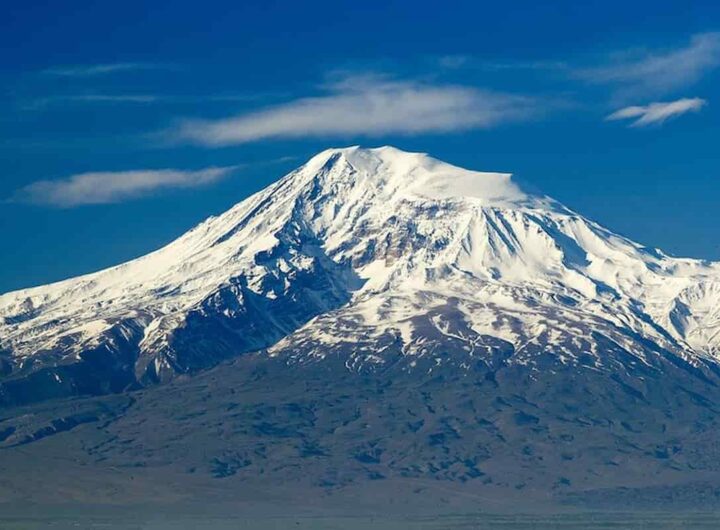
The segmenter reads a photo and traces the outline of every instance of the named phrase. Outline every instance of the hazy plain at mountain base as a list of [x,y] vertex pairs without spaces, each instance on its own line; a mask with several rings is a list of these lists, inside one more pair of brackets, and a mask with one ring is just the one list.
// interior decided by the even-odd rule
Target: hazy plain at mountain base
[[0,500],[31,515],[113,508],[119,514],[223,515],[264,518],[425,517],[608,510],[687,513],[720,507],[720,367],[717,360],[720,264],[672,258],[617,236],[548,198],[520,193],[508,175],[472,173],[417,154],[352,148],[323,152],[284,179],[149,256],[92,275],[0,296]]
[[340,360],[296,367],[260,355],[244,357],[188,379],[134,393],[57,402],[5,410],[0,428],[6,434],[0,450],[0,494],[7,509],[27,506],[100,507],[168,513],[215,506],[220,512],[260,516],[425,515],[477,513],[552,513],[583,510],[706,511],[720,506],[719,438],[716,388],[673,365],[666,367],[676,384],[665,389],[651,372],[643,373],[644,387],[630,388],[628,384],[591,370],[557,366],[530,379],[517,367],[488,368],[483,362],[465,373],[449,368],[423,377],[390,370],[361,374],[340,371]]
[[194,530],[200,528],[204,530],[285,530],[291,528],[302,530],[363,530],[367,529],[386,530],[470,530],[489,529],[512,530],[570,530],[574,529],[595,530],[709,530],[717,528],[720,523],[720,515],[709,513],[688,513],[678,514],[658,512],[654,513],[585,513],[554,515],[521,515],[463,514],[436,516],[337,516],[318,517],[306,516],[273,516],[259,517],[236,515],[172,515],[153,513],[127,515],[101,515],[83,512],[79,510],[43,516],[27,517],[0,517],[0,524],[4,530],[39,530],[49,528],[56,530],[73,530],[77,528],[109,528],[115,530]]

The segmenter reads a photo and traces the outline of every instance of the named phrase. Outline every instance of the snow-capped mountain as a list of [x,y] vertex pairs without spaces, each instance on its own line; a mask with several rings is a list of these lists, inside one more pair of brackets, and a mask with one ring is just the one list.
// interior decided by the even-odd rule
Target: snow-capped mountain
[[470,370],[475,363],[527,366],[531,372],[556,363],[613,371],[634,365],[656,366],[660,359],[681,364],[701,376],[715,372],[720,348],[720,264],[671,257],[618,236],[549,198],[525,190],[507,174],[468,171],[423,155],[390,148],[364,149],[353,147],[323,151],[293,172],[219,216],[212,217],[157,252],[106,270],[45,286],[0,295],[0,403],[19,403],[57,396],[105,393],[166,380],[211,366],[224,359],[253,351],[294,364],[339,358],[350,371],[394,369],[427,373],[448,366]]

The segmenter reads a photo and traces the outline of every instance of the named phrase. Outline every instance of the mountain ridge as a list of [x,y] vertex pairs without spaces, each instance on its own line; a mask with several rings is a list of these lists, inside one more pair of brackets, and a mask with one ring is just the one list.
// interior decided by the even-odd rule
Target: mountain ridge
[[540,194],[527,192],[506,175],[469,172],[420,155],[393,150],[351,148],[325,151],[277,182],[148,256],[90,276],[0,296],[0,496],[17,505],[116,505],[156,511],[243,506],[273,514],[308,510],[419,513],[591,509],[713,509],[720,505],[720,366],[718,362],[719,264],[671,257],[623,238]]
[[461,365],[502,354],[503,362],[533,365],[551,349],[558,360],[609,369],[619,361],[606,353],[617,347],[633,361],[653,365],[655,357],[669,355],[703,373],[713,373],[720,341],[720,264],[670,257],[618,236],[545,196],[527,192],[507,174],[474,172],[452,166],[418,153],[408,153],[389,147],[372,149],[350,148],[324,150],[298,169],[216,217],[212,217],[163,248],[135,260],[99,272],[43,286],[0,295],[0,402],[21,403],[36,394],[45,397],[115,392],[165,381],[212,366],[225,359],[256,350],[287,358],[289,362],[319,360],[330,354],[345,357],[348,369],[364,370],[399,361],[406,369],[446,362]]

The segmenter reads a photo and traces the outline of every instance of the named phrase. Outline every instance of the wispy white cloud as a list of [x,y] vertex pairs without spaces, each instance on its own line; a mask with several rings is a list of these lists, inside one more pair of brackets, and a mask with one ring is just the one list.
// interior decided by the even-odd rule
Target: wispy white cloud
[[458,54],[452,55],[446,55],[436,58],[437,63],[440,67],[450,69],[457,69],[462,68],[474,62],[474,58],[470,55]]
[[634,120],[631,124],[632,127],[641,127],[661,124],[667,120],[684,114],[690,112],[697,112],[703,108],[706,104],[706,100],[699,98],[685,98],[670,102],[657,102],[642,106],[631,106],[623,108],[607,116],[606,119],[612,121],[630,119]]
[[147,104],[156,102],[160,99],[158,96],[147,94],[81,94],[79,95],[61,95],[42,97],[21,104],[21,108],[28,110],[39,110],[57,104],[65,105],[69,103],[76,103],[81,104],[85,103],[114,104]]
[[590,82],[599,84],[618,85],[625,96],[635,96],[667,93],[696,83],[706,73],[720,66],[720,32],[695,34],[686,47],[662,52],[650,52],[626,54],[604,65],[574,71],[574,77]]
[[87,102],[105,102],[114,103],[119,102],[142,103],[149,103],[159,100],[158,96],[143,94],[138,94],[134,95],[130,94],[121,94],[117,95],[107,94],[87,94],[83,95],[79,95],[59,96],[58,99],[66,101]]
[[147,195],[161,189],[178,188],[192,188],[211,184],[231,174],[239,166],[211,167],[193,171],[187,171],[171,169],[80,173],[60,180],[42,180],[34,182],[18,190],[9,201],[63,207],[71,207],[83,205],[112,203]]
[[561,61],[545,60],[537,60],[533,61],[505,61],[485,62],[482,67],[487,70],[493,70],[497,71],[504,70],[518,70],[541,71],[555,71],[559,72],[567,70],[569,67],[567,63]]
[[230,118],[211,121],[195,120],[182,122],[166,134],[172,139],[212,146],[239,144],[267,138],[320,137],[341,135],[377,136],[387,134],[404,134],[437,133],[489,127],[505,122],[527,118],[537,111],[536,101],[527,97],[487,91],[465,86],[428,84],[414,81],[399,81],[371,75],[343,78],[325,87],[327,93],[323,96],[303,98],[262,110]]
[[115,63],[84,65],[62,66],[49,68],[42,71],[43,74],[58,76],[75,77],[85,77],[102,75],[126,71],[144,70],[166,69],[170,66],[151,63],[133,62],[121,62]]
[[562,61],[544,60],[490,60],[469,55],[458,54],[441,56],[435,60],[440,67],[450,70],[461,69],[468,69],[490,71],[521,70],[532,71],[563,71],[570,68],[568,64]]
[[245,102],[257,100],[266,96],[257,94],[218,94],[196,95],[150,94],[112,94],[89,93],[85,94],[63,94],[46,96],[27,101],[21,101],[19,105],[24,110],[40,110],[54,106],[73,104],[80,105],[104,104],[108,105],[123,104],[137,104],[141,105],[152,104],[177,104],[181,105],[203,103]]

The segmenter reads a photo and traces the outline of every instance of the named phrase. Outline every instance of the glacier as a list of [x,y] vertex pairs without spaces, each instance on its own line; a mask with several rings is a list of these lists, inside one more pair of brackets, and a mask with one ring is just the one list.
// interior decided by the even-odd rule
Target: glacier
[[228,359],[252,352],[293,365],[340,359],[348,372],[387,370],[430,373],[448,366],[467,371],[476,364],[526,367],[530,374],[557,366],[580,366],[606,373],[627,372],[638,366],[658,371],[667,360],[703,378],[715,378],[720,352],[720,263],[676,258],[619,236],[548,197],[526,189],[508,174],[472,172],[423,155],[386,147],[371,149],[353,147],[325,150],[283,178],[216,217],[209,218],[167,246],[138,259],[96,273],[0,295],[0,405],[21,404],[55,397],[104,394],[145,387],[202,371]]

